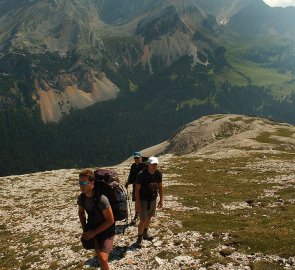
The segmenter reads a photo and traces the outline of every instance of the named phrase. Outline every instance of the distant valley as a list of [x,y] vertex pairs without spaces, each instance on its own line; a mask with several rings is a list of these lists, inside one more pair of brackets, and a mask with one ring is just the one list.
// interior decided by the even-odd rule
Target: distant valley
[[167,0],[113,1],[87,0],[82,3],[77,0],[62,0],[11,1],[3,0],[0,4],[0,135],[1,153],[0,175],[29,172],[52,169],[114,164],[127,157],[134,149],[143,148],[161,141],[182,125],[204,115],[216,113],[237,113],[261,116],[294,124],[295,54],[295,12],[294,8],[271,8],[261,0],[201,0],[177,1]]

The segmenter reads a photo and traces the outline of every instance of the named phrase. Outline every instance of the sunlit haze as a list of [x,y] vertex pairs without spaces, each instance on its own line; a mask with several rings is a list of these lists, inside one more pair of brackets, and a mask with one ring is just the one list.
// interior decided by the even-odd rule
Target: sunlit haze
[[290,6],[295,6],[295,0],[264,0],[264,2],[268,5],[272,7],[279,6],[285,7]]

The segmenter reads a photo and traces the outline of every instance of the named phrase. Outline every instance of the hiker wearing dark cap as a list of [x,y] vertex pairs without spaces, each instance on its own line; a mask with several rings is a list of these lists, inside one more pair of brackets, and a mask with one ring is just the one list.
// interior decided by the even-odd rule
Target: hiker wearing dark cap
[[[133,156],[134,160],[134,162],[131,166],[127,182],[126,181],[125,187],[128,188],[128,184],[132,184],[132,201],[135,201],[135,189],[136,177],[139,172],[145,167],[146,167],[146,164],[142,163],[142,156],[140,152],[134,152]],[[139,213],[135,212],[135,215],[132,221],[133,224],[135,224],[137,219],[138,219],[138,214]]]
[[[162,173],[157,169],[158,163],[158,159],[155,157],[150,157],[147,162],[148,164],[147,168],[143,170],[137,175],[135,192],[136,196],[136,210],[139,214],[140,221],[138,227],[138,235],[136,243],[137,247],[141,247],[142,239],[151,241],[154,238],[149,235],[148,231],[152,217],[155,216],[156,206],[158,206],[158,208],[162,208],[163,204],[163,196]],[[158,204],[156,204],[158,193],[160,198]]]

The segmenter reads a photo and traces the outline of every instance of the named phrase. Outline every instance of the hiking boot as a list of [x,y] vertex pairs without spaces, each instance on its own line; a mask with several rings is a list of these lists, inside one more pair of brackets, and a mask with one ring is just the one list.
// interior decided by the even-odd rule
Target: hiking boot
[[143,240],[143,235],[138,235],[137,240],[135,244],[136,247],[141,248],[142,238]]
[[148,232],[148,229],[144,229],[143,235],[143,239],[146,240],[151,241],[155,238],[151,236],[150,236]]

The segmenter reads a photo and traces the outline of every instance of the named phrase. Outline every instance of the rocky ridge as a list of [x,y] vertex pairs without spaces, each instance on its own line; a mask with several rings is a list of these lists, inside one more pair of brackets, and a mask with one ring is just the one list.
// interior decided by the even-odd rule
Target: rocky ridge
[[[286,148],[294,150],[295,138],[292,134],[295,131],[294,126],[284,123],[280,123],[270,120],[264,118],[241,115],[230,114],[224,115],[219,115],[205,116],[188,124],[181,127],[171,139],[165,149],[162,149],[163,153],[171,153],[178,155],[211,154],[215,152],[219,153],[218,149],[226,149],[229,151],[236,151],[238,156],[240,152],[247,154],[248,152],[241,148],[249,148],[246,150],[253,151],[257,150],[266,151],[274,151],[278,147],[270,142],[277,141],[279,145],[284,145]],[[256,140],[254,139],[263,134],[268,137],[269,143]],[[292,135],[290,137],[283,133],[284,130]]]

